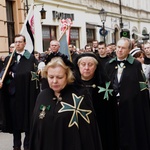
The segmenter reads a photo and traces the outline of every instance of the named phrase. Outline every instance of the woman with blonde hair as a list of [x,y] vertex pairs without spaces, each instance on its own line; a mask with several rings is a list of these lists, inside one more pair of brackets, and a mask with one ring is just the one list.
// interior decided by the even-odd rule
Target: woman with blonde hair
[[50,62],[46,66],[42,74],[47,79],[49,84],[49,88],[45,89],[39,94],[33,114],[33,117],[31,127],[31,131],[30,150],[102,150],[101,146],[101,142],[96,120],[92,104],[91,105],[91,100],[86,90],[74,84],[73,66],[71,62],[67,58],[65,55],[59,54],[51,58]]

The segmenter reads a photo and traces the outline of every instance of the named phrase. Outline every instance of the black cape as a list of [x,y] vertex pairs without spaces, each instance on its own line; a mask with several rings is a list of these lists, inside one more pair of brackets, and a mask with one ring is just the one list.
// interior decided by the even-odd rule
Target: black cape
[[4,63],[1,59],[0,62],[0,71],[3,69]]
[[[93,104],[96,115],[96,117],[99,127],[101,138],[102,142],[103,150],[117,150],[118,147],[117,126],[116,122],[117,120],[116,116],[117,108],[116,102],[113,95],[113,89],[110,82],[108,81],[106,81],[102,84],[98,84],[98,82],[94,77],[93,79],[87,82],[84,81],[84,88],[85,86],[88,90],[92,99]],[[94,88],[89,88],[86,86],[92,85],[94,84],[97,86]],[[108,95],[108,96],[105,95],[109,94]],[[108,86],[108,90],[107,88]]]
[[149,58],[145,56],[144,60],[144,64],[150,64],[150,58]]
[[[122,149],[124,148],[128,150],[150,150],[150,112],[148,90],[145,80],[145,79],[142,72],[141,63],[136,60],[130,55],[129,55],[125,63],[125,67],[123,71],[119,87],[120,93],[120,100],[118,108],[118,128],[120,144],[120,148]],[[111,80],[113,84],[117,71],[117,69],[116,58],[114,58],[106,64],[106,69],[107,73],[111,79]]]
[[[97,56],[98,55],[96,55],[92,53],[85,53],[78,55],[78,56],[75,63],[76,70],[76,74],[75,74],[78,84],[79,84],[86,88],[92,100],[93,105],[96,115],[96,117],[98,124],[99,127],[102,144],[103,150],[117,150],[118,146],[117,128],[116,121],[117,117],[116,119],[117,106],[115,102],[114,94],[113,93],[113,89],[110,81],[106,74],[104,69]],[[79,71],[79,68],[77,63],[80,58],[87,56],[94,57],[98,62],[98,64],[94,74],[94,76],[91,80],[85,81],[81,80],[81,75]]]
[[[0,91],[1,95],[0,99],[2,106],[3,104],[3,108],[1,111],[1,116],[4,118],[2,119],[3,123],[2,128],[3,132],[8,132],[12,133],[14,129],[15,130],[18,130],[24,132],[24,131],[28,131],[30,126],[30,121],[31,117],[34,107],[37,96],[39,92],[39,86],[38,77],[36,73],[37,68],[36,65],[37,62],[33,55],[31,54],[26,50],[23,56],[21,57],[20,62],[19,64],[16,64],[16,53],[14,53],[14,55],[3,84],[3,88]],[[4,68],[1,73],[1,75],[3,74],[3,70],[4,70],[10,57],[11,56],[8,56],[5,61]],[[14,72],[14,79],[10,74],[10,72]],[[14,122],[13,124],[12,117],[15,117]],[[11,99],[12,100],[14,101],[12,103]]]
[[102,57],[98,56],[99,59],[101,64],[105,70],[105,65],[111,58],[112,57],[106,56],[107,57]]
[[[46,89],[41,92],[38,97],[34,111],[31,127],[31,133],[30,150],[101,150],[101,143],[98,129],[91,101],[86,91],[81,90],[81,88],[73,85],[69,85],[61,91],[61,98],[60,100],[55,97],[53,91],[50,89]],[[47,108],[43,111],[46,113],[44,117],[40,119],[39,116],[41,114],[43,107]]]

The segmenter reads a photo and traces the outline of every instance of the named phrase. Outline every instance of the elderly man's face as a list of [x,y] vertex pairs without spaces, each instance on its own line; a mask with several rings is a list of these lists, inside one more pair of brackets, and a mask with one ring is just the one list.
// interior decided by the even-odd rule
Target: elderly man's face
[[60,46],[58,42],[56,41],[51,41],[50,46],[51,51],[55,53],[57,53],[59,50]]
[[128,55],[130,51],[129,46],[129,45],[128,41],[124,40],[119,40],[117,44],[116,54],[118,59],[122,60],[126,58]]

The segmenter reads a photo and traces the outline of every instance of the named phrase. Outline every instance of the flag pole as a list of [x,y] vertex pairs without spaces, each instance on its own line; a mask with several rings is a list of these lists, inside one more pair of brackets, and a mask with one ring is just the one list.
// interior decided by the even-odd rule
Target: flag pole
[[11,55],[8,62],[2,77],[1,81],[3,82],[9,67],[13,57],[15,50],[11,53]]

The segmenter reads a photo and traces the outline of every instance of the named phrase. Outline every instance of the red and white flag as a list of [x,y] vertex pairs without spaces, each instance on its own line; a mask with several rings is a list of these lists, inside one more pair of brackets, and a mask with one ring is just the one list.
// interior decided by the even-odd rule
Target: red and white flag
[[26,38],[26,44],[25,49],[27,49],[30,53],[34,53],[34,4],[32,4],[30,8],[25,21],[21,30],[20,34],[24,35]]
[[[66,18],[68,19],[61,19],[61,25],[60,26],[61,34],[65,31],[66,32],[66,36],[68,45],[70,44],[70,30],[71,26],[73,23],[70,18]],[[67,30],[66,31],[66,29],[67,29]]]
[[68,47],[70,40],[70,30],[72,23],[71,19],[67,18],[68,19],[62,19],[61,22],[60,28],[61,38],[59,40],[60,44],[60,48],[59,51],[64,54],[68,56],[69,60],[71,60],[71,57],[70,52]]

